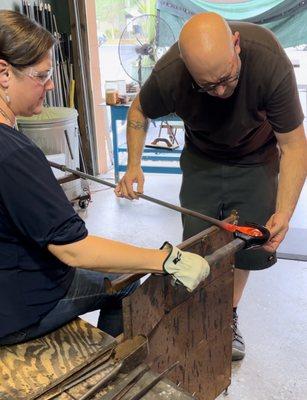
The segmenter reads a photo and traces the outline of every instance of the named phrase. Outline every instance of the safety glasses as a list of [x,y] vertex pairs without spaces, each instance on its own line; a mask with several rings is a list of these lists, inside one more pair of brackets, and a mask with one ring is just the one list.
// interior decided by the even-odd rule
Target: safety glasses
[[32,67],[25,71],[17,70],[20,75],[26,76],[34,80],[43,86],[45,86],[48,81],[52,78],[53,72],[53,67],[52,67],[46,71],[37,71]]

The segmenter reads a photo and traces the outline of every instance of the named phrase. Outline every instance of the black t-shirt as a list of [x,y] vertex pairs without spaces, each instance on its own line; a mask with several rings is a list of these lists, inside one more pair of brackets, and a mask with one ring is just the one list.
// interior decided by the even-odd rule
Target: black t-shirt
[[263,27],[249,23],[238,22],[230,24],[232,31],[239,31],[241,51],[240,56],[242,65],[238,84],[232,96],[226,99],[211,96],[206,93],[198,93],[193,80],[179,55],[178,43],[174,44],[170,49],[157,63],[151,75],[145,83],[140,92],[140,98],[141,106],[145,115],[150,118],[161,117],[174,112],[185,122],[185,136],[186,144],[189,148],[217,161],[239,164],[254,164],[266,162],[277,152],[276,140],[274,132],[281,133],[290,132],[299,126],[304,118],[298,94],[293,68],[286,54],[272,33]]
[[65,244],[81,240],[87,236],[87,231],[83,222],[74,210],[54,176],[50,167],[42,151],[25,135],[3,124],[0,124],[0,305],[0,338],[36,323],[56,305],[59,300],[65,295],[72,281],[75,269],[64,264],[50,253],[47,248],[48,244]]

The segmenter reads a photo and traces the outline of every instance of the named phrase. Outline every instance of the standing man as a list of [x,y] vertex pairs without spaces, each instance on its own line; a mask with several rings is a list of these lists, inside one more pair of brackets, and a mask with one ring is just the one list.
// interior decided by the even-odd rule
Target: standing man
[[[185,122],[185,144],[180,161],[183,174],[180,198],[182,206],[221,219],[229,215],[232,209],[237,209],[241,222],[250,221],[265,225],[271,232],[271,240],[260,250],[236,253],[233,310],[233,360],[243,359],[245,352],[245,344],[237,325],[237,307],[247,281],[250,270],[260,270],[272,266],[276,261],[275,251],[285,236],[302,187],[306,177],[307,148],[303,125],[304,116],[300,104],[292,65],[278,41],[271,32],[264,28],[250,23],[228,23],[220,16],[214,13],[202,13],[192,17],[183,27],[179,39],[159,61],[129,110],[127,125],[128,157],[127,171],[115,190],[117,196],[133,199],[137,197],[133,192],[133,183],[137,182],[137,192],[143,192],[144,177],[141,167],[141,159],[149,118],[155,118],[175,113]],[[205,222],[183,215],[184,240],[206,228]]]

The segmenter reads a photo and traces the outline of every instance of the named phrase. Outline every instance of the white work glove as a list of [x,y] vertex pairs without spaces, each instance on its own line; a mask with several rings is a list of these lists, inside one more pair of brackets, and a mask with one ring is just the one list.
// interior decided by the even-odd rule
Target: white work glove
[[172,275],[175,281],[178,281],[185,286],[188,291],[193,291],[202,281],[206,279],[210,272],[210,267],[207,261],[202,257],[196,254],[189,252],[181,251],[178,247],[172,246],[169,242],[165,242],[161,248],[163,250],[169,250],[169,254],[165,261],[164,260],[163,268],[166,273]]

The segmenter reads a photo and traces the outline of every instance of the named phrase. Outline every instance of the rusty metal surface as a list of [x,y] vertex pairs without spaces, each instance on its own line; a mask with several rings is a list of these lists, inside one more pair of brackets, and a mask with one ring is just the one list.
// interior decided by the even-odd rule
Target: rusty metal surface
[[[157,276],[152,276],[130,296],[124,300],[124,322],[125,336],[130,337],[137,334],[144,334],[148,336],[150,352],[146,362],[153,362],[154,371],[160,372],[178,359],[181,365],[170,374],[170,378],[177,383],[181,383],[183,388],[190,393],[196,393],[196,397],[200,400],[213,400],[229,386],[231,373],[232,311],[233,281],[232,257],[227,257],[212,267],[210,277],[193,292],[189,293],[181,286],[171,287],[169,278]],[[231,241],[234,237],[227,232],[213,227],[182,243],[181,248],[204,256],[209,254]]]

